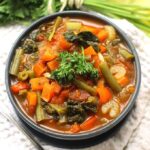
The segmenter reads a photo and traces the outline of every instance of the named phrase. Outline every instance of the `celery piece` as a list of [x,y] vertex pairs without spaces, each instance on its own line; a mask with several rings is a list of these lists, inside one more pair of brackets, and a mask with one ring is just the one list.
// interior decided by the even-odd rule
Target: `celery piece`
[[58,16],[56,19],[51,32],[48,38],[48,39],[50,42],[53,37],[57,29],[61,23],[62,21],[62,17]]
[[41,93],[37,92],[38,104],[37,102],[36,113],[36,121],[39,122],[43,120],[45,120],[45,113],[43,108],[41,104],[41,99],[40,94]]
[[12,76],[13,75],[17,76],[18,75],[19,67],[21,60],[21,56],[23,55],[24,51],[22,48],[18,48],[16,51],[14,58],[11,64],[11,66],[9,72]]
[[120,47],[119,52],[125,59],[129,60],[135,58],[133,57],[135,56],[126,50],[121,48]]
[[91,86],[82,81],[76,79],[75,78],[74,83],[77,87],[82,89],[88,92],[93,95],[96,95],[96,91],[95,88],[94,88]]

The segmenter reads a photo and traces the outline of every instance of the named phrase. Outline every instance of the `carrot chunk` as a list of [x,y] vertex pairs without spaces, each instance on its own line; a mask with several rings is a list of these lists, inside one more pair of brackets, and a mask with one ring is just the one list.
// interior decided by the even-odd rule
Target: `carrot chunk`
[[29,113],[33,115],[35,111],[37,103],[37,97],[36,92],[27,92],[27,97],[28,105],[28,109]]
[[123,87],[127,85],[128,83],[129,85],[129,81],[130,82],[128,77],[126,76],[121,77],[123,78],[118,79],[118,83]]
[[92,60],[94,60],[94,67],[98,69],[101,69],[99,68],[100,62],[98,55],[94,55],[93,57],[92,55]]
[[98,28],[85,25],[81,27],[80,32],[85,31],[89,31],[93,33],[95,36],[99,31],[99,29]]
[[70,129],[70,132],[74,133],[78,133],[80,130],[80,125],[76,123],[72,125]]
[[80,126],[81,129],[84,130],[88,130],[94,127],[95,124],[97,120],[97,118],[94,114],[94,116],[92,116],[83,122]]
[[52,50],[48,49],[48,51],[47,49],[41,58],[41,60],[45,61],[44,62],[53,60],[54,59],[58,56],[56,52]]
[[100,104],[103,104],[107,102],[112,99],[112,94],[111,90],[107,87],[103,87],[105,88],[98,88],[97,91],[100,97]]
[[107,31],[103,29],[103,30],[100,31],[97,35],[98,39],[102,42],[103,42],[107,39],[108,35],[108,32]]
[[60,86],[61,85],[56,82],[53,82],[51,83],[54,89],[54,91],[56,94],[60,94],[58,93],[60,92],[62,87]]
[[54,91],[53,85],[48,83],[45,83],[43,88],[41,97],[44,101],[49,102],[54,95],[55,92]]
[[98,85],[97,92],[100,98],[100,100],[99,98],[100,104],[104,104],[105,103],[112,99],[112,93],[109,87],[105,87],[104,84],[105,83],[101,81],[97,83],[99,84]]
[[36,77],[40,77],[46,70],[47,69],[45,65],[42,61],[38,61],[33,67],[33,70]]
[[48,102],[52,100],[52,98],[55,94],[59,94],[60,90],[61,92],[61,87],[58,83],[54,82],[50,83],[52,84],[46,83],[45,82],[42,92],[42,96],[41,97],[44,101]]
[[105,53],[107,49],[106,48],[105,46],[101,45],[99,46],[101,53]]
[[40,77],[38,78],[34,78],[30,80],[31,88],[33,91],[40,90],[42,90],[45,83],[49,83],[49,80],[45,77]]
[[72,44],[67,41],[62,34],[59,38],[59,44],[60,48],[65,49],[69,49],[70,48]]
[[93,48],[94,47],[91,46],[87,47],[84,51],[84,55],[97,55],[97,54]]
[[47,63],[48,68],[52,71],[58,68],[59,64],[60,63],[56,60],[53,60]]

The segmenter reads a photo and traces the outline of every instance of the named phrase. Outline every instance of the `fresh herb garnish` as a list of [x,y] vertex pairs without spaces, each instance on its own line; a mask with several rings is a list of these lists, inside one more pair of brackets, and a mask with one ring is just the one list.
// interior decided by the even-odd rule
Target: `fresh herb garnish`
[[75,79],[75,77],[79,75],[82,76],[87,77],[87,76],[91,78],[89,79],[93,79],[98,78],[99,74],[98,75],[98,70],[95,68],[94,67],[92,63],[88,62],[87,61],[83,54],[77,53],[79,52],[74,51],[73,53],[64,52],[60,54],[59,58],[60,60],[60,64],[59,68],[52,72],[52,78],[56,80],[60,83],[63,84],[67,84],[71,82]]
[[69,42],[77,44],[84,47],[91,46],[98,52],[99,50],[99,45],[98,47],[99,41],[99,39],[92,33],[88,31],[84,31],[77,34],[77,36],[74,32],[70,31],[67,31],[69,32],[65,32],[64,35],[65,39]]

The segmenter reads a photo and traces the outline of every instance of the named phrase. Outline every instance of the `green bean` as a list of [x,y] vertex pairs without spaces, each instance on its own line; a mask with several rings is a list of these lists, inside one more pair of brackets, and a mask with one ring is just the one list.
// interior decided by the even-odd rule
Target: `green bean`
[[53,37],[55,33],[55,32],[61,23],[62,21],[62,19],[59,15],[56,19],[56,20],[53,26],[52,31],[49,36],[48,39],[50,42]]
[[41,104],[41,99],[40,94],[41,93],[37,92],[37,97],[38,101],[36,109],[36,121],[39,122],[46,119],[44,110]]
[[13,75],[17,76],[18,75],[19,67],[21,60],[21,56],[23,55],[24,51],[22,48],[18,48],[20,49],[17,49],[13,60],[11,64],[11,66],[9,72],[12,76]]
[[23,71],[18,73],[18,79],[22,81],[27,80],[29,76],[28,72],[25,70]]
[[93,95],[96,95],[97,93],[95,89],[84,82],[76,79],[75,78],[74,83],[77,87],[82,89],[88,92]]
[[115,79],[111,73],[107,64],[104,60],[103,62],[100,63],[100,67],[103,75],[105,79],[109,85],[112,89],[113,90],[117,92],[120,92],[121,91],[121,87],[118,83],[116,79]]
[[133,57],[135,56],[126,50],[121,48],[120,47],[119,52],[125,59],[129,60],[135,58]]

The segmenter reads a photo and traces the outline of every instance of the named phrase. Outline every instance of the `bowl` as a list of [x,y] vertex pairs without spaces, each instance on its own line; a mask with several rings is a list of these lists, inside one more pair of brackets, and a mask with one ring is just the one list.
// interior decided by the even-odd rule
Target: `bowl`
[[[20,118],[24,121],[32,128],[44,135],[58,139],[67,140],[80,140],[92,138],[102,134],[106,132],[114,127],[125,118],[125,116],[129,113],[133,106],[137,98],[139,91],[141,79],[141,72],[139,59],[136,51],[133,45],[130,41],[130,40],[127,36],[118,26],[111,22],[108,18],[104,16],[99,14],[79,11],[65,11],[63,12],[55,13],[55,14],[44,17],[38,20],[28,27],[20,36],[16,41],[11,50],[9,54],[7,63],[6,67],[5,78],[7,92],[10,100],[12,104]],[[135,63],[134,61],[135,67],[135,75],[136,79],[135,80],[136,82],[135,91],[129,100],[128,104],[127,105],[119,116],[109,123],[99,128],[97,128],[93,130],[81,133],[75,134],[67,134],[59,132],[54,131],[38,125],[25,114],[15,99],[10,89],[11,79],[9,74],[9,70],[12,59],[15,53],[15,51],[18,46],[23,38],[24,38],[33,30],[45,22],[55,19],[58,16],[67,17],[77,17],[88,18],[90,19],[104,22],[104,23],[112,25],[123,40],[128,48],[129,48],[135,57]]]

